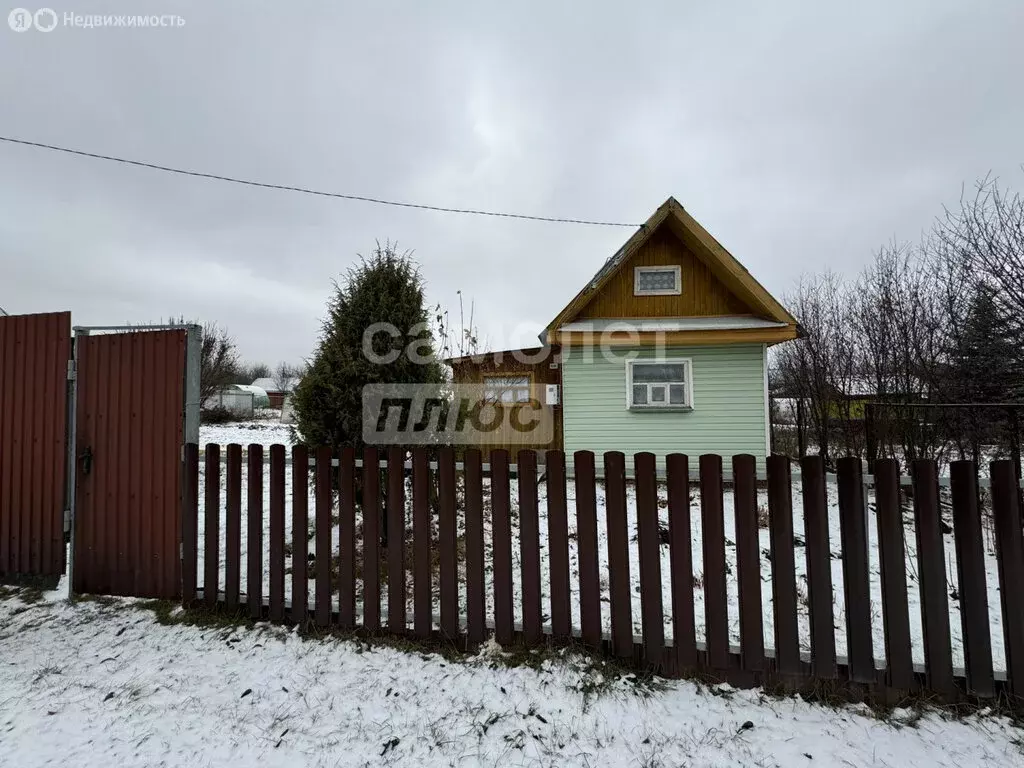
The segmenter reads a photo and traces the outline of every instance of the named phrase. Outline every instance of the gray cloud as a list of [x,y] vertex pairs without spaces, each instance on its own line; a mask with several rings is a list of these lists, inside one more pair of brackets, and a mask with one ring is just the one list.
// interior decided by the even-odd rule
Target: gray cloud
[[[181,29],[66,29],[16,34],[0,26],[0,134],[259,180],[434,204],[640,222],[671,193],[776,294],[786,291],[801,272],[829,267],[852,272],[889,238],[914,239],[959,192],[961,184],[991,171],[1019,186],[1024,113],[1019,81],[1024,6],[1015,2],[918,2],[828,8],[802,3],[697,8],[679,4],[413,4],[110,2],[53,6],[58,13],[175,13],[187,20]],[[313,348],[330,282],[380,238],[416,249],[432,301],[454,306],[457,290],[475,301],[480,330],[497,346],[531,341],[507,335],[520,323],[545,324],[630,231],[511,221],[404,210],[252,189],[0,144],[0,305],[17,312],[71,308],[79,324],[153,320],[174,313],[216,320],[234,332],[246,357],[271,361],[303,357]]]

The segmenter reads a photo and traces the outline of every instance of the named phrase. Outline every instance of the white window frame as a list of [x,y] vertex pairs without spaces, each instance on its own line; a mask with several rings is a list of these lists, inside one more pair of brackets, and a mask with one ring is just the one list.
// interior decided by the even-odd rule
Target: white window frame
[[[626,401],[626,409],[632,411],[649,411],[654,412],[677,411],[692,411],[695,406],[695,400],[693,388],[692,358],[681,358],[640,358],[626,361],[626,389],[625,393]],[[633,404],[633,366],[644,364],[685,364],[686,403],[682,404],[668,404],[668,391],[666,390],[666,404]]]
[[[533,395],[533,376],[528,372],[526,373],[510,373],[488,374],[483,377],[483,382],[485,394],[485,398],[490,399],[494,397],[494,402],[499,402],[505,405],[513,405],[519,403],[529,402]],[[526,394],[526,399],[505,400],[500,396],[506,392],[515,392],[523,390],[523,386],[512,384],[500,389],[492,388],[488,381],[501,380],[517,380],[523,378],[526,382],[525,390]]]
[[[678,265],[665,265],[661,266],[638,266],[634,267],[634,295],[639,296],[681,295],[681,267]],[[675,280],[675,286],[671,289],[666,289],[640,290],[640,275],[644,273],[653,272],[662,272],[670,270],[674,272]]]

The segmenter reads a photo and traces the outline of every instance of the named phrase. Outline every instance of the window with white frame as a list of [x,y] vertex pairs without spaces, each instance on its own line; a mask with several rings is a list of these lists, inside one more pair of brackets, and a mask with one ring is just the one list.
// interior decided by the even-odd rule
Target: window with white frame
[[679,266],[639,266],[634,268],[634,294],[638,296],[655,295],[681,295],[681,271]]
[[528,402],[530,398],[530,376],[488,376],[484,378],[485,390],[485,396],[489,401],[507,403]]
[[627,398],[628,408],[633,410],[676,409],[689,409],[693,406],[691,361],[687,359],[674,359],[653,361],[643,360],[627,361]]

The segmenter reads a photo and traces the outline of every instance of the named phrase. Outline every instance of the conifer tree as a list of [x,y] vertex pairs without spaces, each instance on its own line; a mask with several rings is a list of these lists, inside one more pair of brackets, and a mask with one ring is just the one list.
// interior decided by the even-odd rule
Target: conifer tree
[[[348,446],[361,450],[363,446],[362,388],[368,384],[416,383],[441,383],[442,369],[434,356],[435,343],[424,301],[424,282],[410,252],[399,253],[392,243],[378,244],[372,255],[359,261],[335,287],[335,295],[329,300],[318,349],[293,397],[297,428],[304,442],[310,445],[327,445],[336,449]],[[398,335],[382,331],[372,334],[372,356],[364,352],[364,334],[376,324],[384,324],[398,330]],[[416,354],[409,355],[410,344]]]

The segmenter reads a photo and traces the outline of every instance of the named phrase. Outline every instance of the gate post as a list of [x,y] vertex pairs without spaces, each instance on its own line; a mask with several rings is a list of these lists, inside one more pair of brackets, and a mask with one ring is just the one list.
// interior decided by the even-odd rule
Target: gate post
[[74,327],[72,339],[72,355],[67,367],[67,405],[66,410],[68,419],[66,451],[67,450],[66,488],[67,499],[64,524],[65,533],[68,549],[66,576],[68,586],[67,597],[68,601],[73,600],[74,594],[75,541],[76,529],[77,473],[78,456],[77,439],[77,409],[79,345],[76,340],[81,336],[88,336],[88,330]]
[[186,334],[183,390],[183,443],[180,449],[181,494],[181,527],[178,533],[181,581],[182,605],[188,605],[195,601],[196,593],[198,490],[198,465],[200,410],[202,327],[197,324],[187,324],[185,328]]
[[184,394],[185,398],[184,407],[184,443],[199,443],[199,431],[201,403],[200,398],[200,390],[202,335],[202,327],[197,324],[191,324],[186,327],[186,352]]

